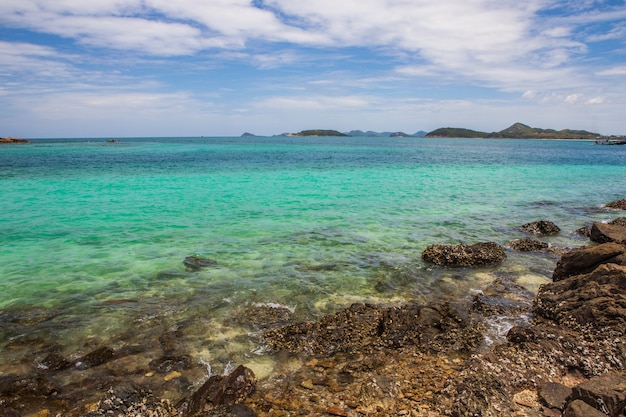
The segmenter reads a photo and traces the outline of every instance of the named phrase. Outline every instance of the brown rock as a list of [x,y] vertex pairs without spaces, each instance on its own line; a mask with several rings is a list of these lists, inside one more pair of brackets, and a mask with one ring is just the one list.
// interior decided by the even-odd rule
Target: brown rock
[[626,217],[620,217],[608,222],[608,224],[612,225],[616,225],[621,226],[626,228]]
[[459,267],[475,267],[493,265],[500,263],[506,259],[506,255],[504,249],[499,245],[493,242],[481,242],[471,245],[462,244],[456,245],[443,245],[439,244],[431,245],[422,253],[422,257],[425,261],[444,266]]
[[104,346],[93,350],[95,351],[90,352],[81,358],[76,362],[76,366],[80,368],[88,368],[101,365],[110,360],[114,356],[114,352],[110,347]]
[[601,412],[589,405],[583,401],[579,400],[575,400],[569,404],[564,413],[563,412],[563,417],[607,417],[607,415]]
[[565,254],[561,258],[558,262],[552,276],[553,281],[558,281],[567,277],[575,275],[584,274],[592,271],[600,264],[610,262],[620,255],[626,254],[626,247],[615,243],[606,243],[600,245],[586,248],[576,249]]
[[520,229],[525,232],[535,235],[554,235],[559,233],[560,229],[557,225],[550,221],[542,220],[538,221],[529,223],[520,226]]
[[626,199],[623,199],[619,200],[613,201],[607,204],[606,205],[605,207],[609,208],[622,210],[626,210]]
[[581,400],[589,404],[597,404],[598,409],[607,415],[616,417],[622,413],[626,406],[626,373],[622,372],[613,372],[600,377],[594,378],[575,387],[572,394],[572,400]]
[[187,271],[198,271],[205,268],[216,265],[217,263],[216,261],[211,259],[194,256],[187,256],[183,261],[183,263],[186,267]]
[[626,267],[610,263],[602,264],[588,274],[572,276],[562,280],[541,286],[538,292],[533,310],[536,315],[553,321],[559,324],[567,324],[573,321],[583,325],[592,325],[598,328],[605,326],[617,326],[622,329],[626,324]]
[[564,385],[554,382],[546,382],[541,384],[538,391],[539,399],[546,407],[563,410],[566,404],[567,399],[572,393],[572,389]]
[[590,239],[597,243],[601,243],[614,242],[620,244],[626,244],[626,228],[617,224],[608,224],[599,222],[595,222],[592,226],[591,230]]

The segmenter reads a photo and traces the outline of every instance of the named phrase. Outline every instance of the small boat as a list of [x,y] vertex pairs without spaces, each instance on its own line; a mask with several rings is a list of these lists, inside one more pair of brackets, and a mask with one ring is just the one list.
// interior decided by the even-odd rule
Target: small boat
[[613,139],[605,138],[600,138],[595,141],[595,144],[600,145],[626,145],[626,139],[617,140]]
[[117,139],[107,139],[106,142],[111,143],[117,143],[120,141]]

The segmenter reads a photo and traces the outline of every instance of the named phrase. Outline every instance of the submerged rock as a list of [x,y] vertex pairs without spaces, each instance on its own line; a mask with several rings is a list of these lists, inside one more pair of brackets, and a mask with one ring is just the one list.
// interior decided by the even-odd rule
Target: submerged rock
[[541,220],[539,221],[533,222],[522,225],[520,228],[523,231],[535,235],[554,235],[559,233],[560,229],[557,225],[550,221]]
[[216,265],[217,261],[208,258],[204,258],[196,256],[188,256],[182,261],[188,271],[198,271],[205,268]]
[[445,245],[437,244],[428,246],[422,254],[422,258],[426,261],[442,266],[461,267],[476,267],[494,265],[500,263],[506,259],[504,248],[493,242],[481,242],[471,245],[462,244],[456,245]]
[[107,346],[103,346],[90,352],[76,361],[76,366],[80,369],[84,369],[92,367],[101,365],[110,360],[114,355],[114,350]]

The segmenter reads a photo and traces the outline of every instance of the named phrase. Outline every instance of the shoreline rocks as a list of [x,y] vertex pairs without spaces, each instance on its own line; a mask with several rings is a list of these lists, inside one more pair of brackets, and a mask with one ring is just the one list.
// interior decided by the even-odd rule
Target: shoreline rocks
[[0,144],[22,144],[31,143],[27,140],[18,138],[7,137],[5,138],[0,138]]

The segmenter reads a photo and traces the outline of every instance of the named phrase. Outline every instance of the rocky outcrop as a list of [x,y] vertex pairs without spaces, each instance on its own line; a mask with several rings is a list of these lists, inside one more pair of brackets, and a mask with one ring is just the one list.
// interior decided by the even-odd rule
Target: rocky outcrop
[[542,220],[534,222],[528,223],[520,226],[520,230],[530,234],[541,236],[546,235],[554,235],[559,233],[560,229],[557,225],[550,221]]
[[626,246],[613,243],[606,243],[600,245],[589,247],[585,247],[573,250],[563,255],[558,262],[552,276],[553,281],[559,281],[570,276],[584,274],[591,272],[600,264],[607,263],[616,263],[622,265],[626,265],[624,257],[626,253]]
[[422,258],[426,261],[442,266],[461,267],[477,267],[493,265],[500,263],[506,259],[506,255],[503,247],[493,242],[482,242],[471,245],[464,244],[454,245],[446,245],[436,244],[428,246],[422,254]]
[[621,244],[626,244],[626,228],[618,224],[608,224],[599,222],[595,222],[592,226],[590,235],[590,239],[594,242],[599,243],[613,242]]
[[626,210],[626,199],[621,199],[619,200],[613,201],[605,205],[607,206],[604,207],[608,208],[622,210]]

